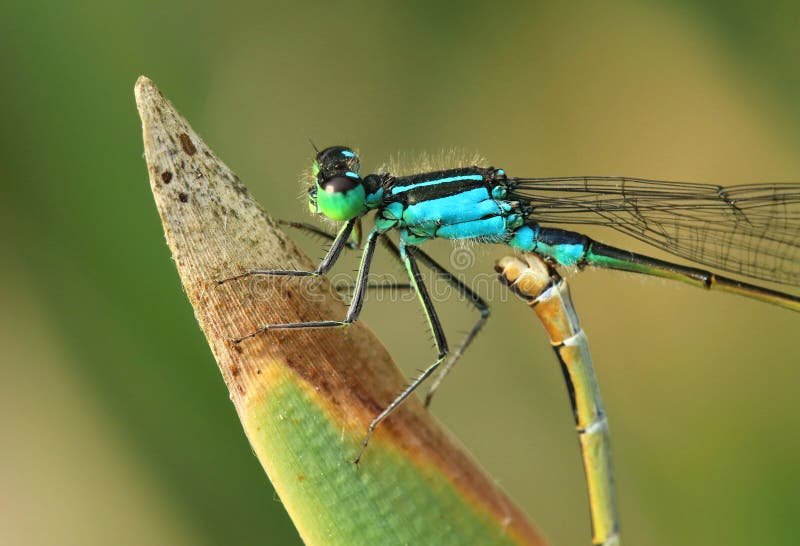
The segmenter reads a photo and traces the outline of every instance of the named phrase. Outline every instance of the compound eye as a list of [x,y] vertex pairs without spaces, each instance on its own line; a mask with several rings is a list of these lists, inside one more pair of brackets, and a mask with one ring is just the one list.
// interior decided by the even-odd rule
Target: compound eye
[[322,190],[329,194],[346,192],[360,185],[360,179],[346,176],[336,176],[323,181],[320,185]]

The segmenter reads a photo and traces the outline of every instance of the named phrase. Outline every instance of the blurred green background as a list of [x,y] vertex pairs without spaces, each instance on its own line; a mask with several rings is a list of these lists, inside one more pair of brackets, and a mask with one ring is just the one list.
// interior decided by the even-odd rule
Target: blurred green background
[[[159,2],[9,2],[0,7],[0,209],[3,375],[0,385],[0,544],[184,544],[211,545],[298,544],[296,533],[244,438],[221,378],[178,282],[149,189],[132,86],[139,74],[149,75],[275,217],[308,219],[296,180],[313,155],[308,137],[321,146],[344,143],[358,147],[367,173],[397,152],[433,152],[454,147],[480,152],[511,175],[612,174],[725,183],[800,180],[800,4],[785,3],[658,1],[541,3]],[[572,279],[573,294],[589,336],[611,423],[625,543],[634,545],[795,543],[800,504],[798,372],[798,316],[778,308],[659,281],[605,272],[588,272]],[[532,312],[516,302],[496,303],[490,324],[446,384],[432,409],[557,545],[589,544],[588,512],[579,453],[560,371]],[[416,304],[384,306],[374,302],[364,316],[409,374],[433,357]],[[452,343],[473,318],[462,304],[439,303]],[[501,250],[484,249],[473,273],[487,273]],[[321,244],[295,235],[315,257]],[[592,233],[613,244],[627,243],[613,234]],[[397,331],[397,323],[419,324],[420,331]],[[434,245],[433,252],[446,262],[449,248]]]

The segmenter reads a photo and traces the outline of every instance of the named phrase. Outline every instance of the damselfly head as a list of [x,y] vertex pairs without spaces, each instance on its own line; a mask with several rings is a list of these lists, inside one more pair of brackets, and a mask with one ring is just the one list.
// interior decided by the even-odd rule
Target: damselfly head
[[349,148],[341,146],[332,146],[324,149],[318,152],[315,159],[314,173],[318,181],[347,173],[349,172],[358,175],[360,167],[360,162],[358,156]]
[[350,148],[339,146],[324,149],[318,153],[313,164],[312,173],[315,179],[314,186],[308,189],[309,207],[312,213],[320,213],[336,221],[344,221],[360,216],[367,211],[367,197],[363,182],[359,175],[360,163],[356,154]]

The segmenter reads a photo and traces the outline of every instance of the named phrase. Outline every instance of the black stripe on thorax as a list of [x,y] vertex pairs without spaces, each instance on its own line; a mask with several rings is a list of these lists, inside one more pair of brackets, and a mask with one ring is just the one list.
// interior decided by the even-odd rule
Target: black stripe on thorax
[[[451,196],[469,190],[480,187],[485,187],[490,191],[495,184],[490,181],[488,175],[488,169],[473,167],[462,168],[416,174],[391,179],[387,189],[389,199],[399,201],[407,205],[411,205],[429,200]],[[459,180],[447,182],[435,183],[439,180],[444,180],[456,177],[480,175],[481,180]],[[392,188],[408,188],[396,194],[392,194]]]

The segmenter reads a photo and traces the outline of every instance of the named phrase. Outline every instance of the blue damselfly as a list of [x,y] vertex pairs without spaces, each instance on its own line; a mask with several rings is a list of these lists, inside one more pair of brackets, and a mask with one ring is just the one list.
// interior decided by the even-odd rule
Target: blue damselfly
[[[443,379],[486,322],[490,308],[477,293],[418,247],[434,238],[504,244],[525,253],[550,273],[538,277],[556,279],[554,267],[584,268],[589,266],[627,271],[676,280],[702,288],[742,295],[800,312],[800,297],[694,267],[684,266],[609,246],[576,232],[549,226],[605,226],[685,260],[747,278],[794,287],[800,286],[800,183],[754,184],[731,187],[619,177],[516,178],[508,176],[502,168],[468,166],[401,176],[386,171],[361,177],[359,157],[349,148],[337,146],[317,152],[307,195],[310,210],[343,224],[324,259],[314,271],[251,270],[220,282],[257,275],[314,276],[327,274],[347,246],[354,247],[353,236],[360,238],[362,218],[374,211],[374,224],[366,236],[352,300],[344,319],[268,325],[234,340],[235,344],[274,329],[342,327],[357,320],[363,305],[371,263],[379,240],[404,265],[412,288],[419,297],[438,350],[437,358],[371,422],[355,462],[360,460],[375,428],[444,363],[426,396],[426,406]],[[540,316],[549,330],[560,319],[571,325],[573,338],[551,340],[578,346],[587,357],[560,357],[562,365],[583,370],[571,376],[565,371],[579,430],[599,432],[590,436],[602,456],[594,458],[582,439],[583,454],[589,480],[596,544],[614,544],[618,542],[605,419],[585,342],[567,297],[557,319]],[[418,265],[423,263],[475,306],[480,316],[452,355]],[[516,283],[523,270],[522,262],[502,262],[501,279],[516,287],[519,294],[533,302],[541,295]],[[582,425],[580,420],[595,411],[600,417]],[[399,244],[387,237],[392,230],[399,233]],[[298,223],[293,225],[321,233],[317,228]],[[575,381],[582,381],[586,388],[576,392]],[[592,492],[593,477],[602,483]]]

